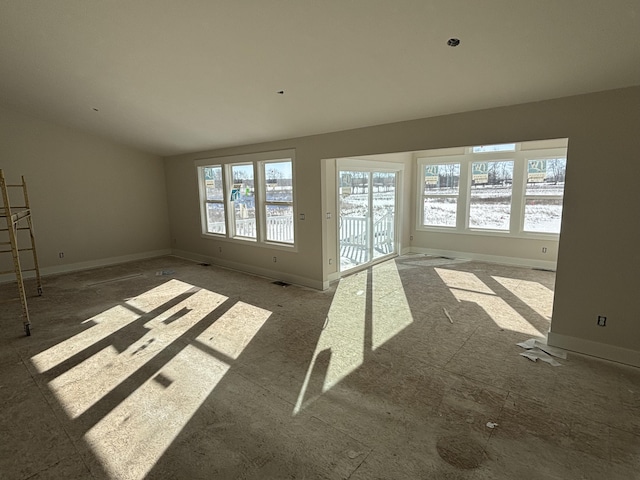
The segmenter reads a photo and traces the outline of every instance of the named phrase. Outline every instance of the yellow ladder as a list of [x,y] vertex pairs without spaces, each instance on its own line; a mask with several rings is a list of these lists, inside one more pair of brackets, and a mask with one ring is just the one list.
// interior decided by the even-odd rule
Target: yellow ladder
[[[42,295],[42,287],[37,255],[26,182],[23,175],[21,184],[6,184],[3,169],[0,169],[0,189],[2,193],[2,209],[0,209],[0,219],[4,219],[4,225],[0,224],[0,232],[7,232],[9,241],[0,241],[0,253],[11,253],[13,261],[14,270],[0,271],[0,274],[15,273],[22,309],[24,329],[27,336],[31,335],[31,329],[23,273],[34,271],[37,284],[37,294]],[[11,207],[10,201],[9,188],[21,188],[23,195],[23,205]],[[20,252],[28,252],[32,252],[34,268],[22,270],[20,260]],[[21,249],[18,244],[18,234],[20,230],[29,230],[30,245]]]

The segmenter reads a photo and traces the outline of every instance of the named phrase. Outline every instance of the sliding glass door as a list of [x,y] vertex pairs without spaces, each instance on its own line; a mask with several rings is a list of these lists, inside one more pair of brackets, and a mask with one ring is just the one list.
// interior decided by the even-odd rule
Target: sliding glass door
[[338,176],[339,208],[339,228],[340,272],[368,264],[375,260],[397,253],[396,234],[397,171],[379,171],[372,169],[340,169]]

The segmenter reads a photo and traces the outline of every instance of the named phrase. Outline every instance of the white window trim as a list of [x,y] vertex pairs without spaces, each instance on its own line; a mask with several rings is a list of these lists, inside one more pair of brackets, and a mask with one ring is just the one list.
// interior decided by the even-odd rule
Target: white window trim
[[[229,222],[226,214],[227,208],[227,198],[225,172],[224,166],[220,164],[206,164],[197,167],[199,194],[199,201],[201,217],[201,232],[217,237],[225,237],[229,232]],[[221,170],[223,193],[223,200],[211,200],[207,199],[204,172],[205,167],[220,168]],[[211,203],[223,205],[225,210],[225,232],[224,234],[208,232],[208,225],[207,214],[208,216],[207,205]]]
[[[201,158],[194,161],[197,175],[201,224],[201,237],[216,240],[259,247],[297,252],[298,248],[297,204],[295,164],[295,149],[282,150],[218,157]],[[266,240],[266,228],[264,211],[265,207],[264,186],[263,164],[278,161],[292,161],[293,206],[294,243],[286,243]],[[232,165],[253,164],[254,178],[254,192],[256,196],[256,238],[250,237],[240,237],[235,235],[235,223],[231,216],[235,215],[233,203],[230,198],[233,180],[231,172]],[[219,234],[207,232],[206,191],[204,185],[204,168],[210,166],[222,166],[226,234]]]
[[[516,151],[494,152],[472,152],[472,147],[465,148],[466,153],[462,155],[444,155],[432,156],[420,155],[416,157],[418,172],[416,184],[417,199],[416,218],[416,230],[441,233],[532,239],[540,239],[559,238],[558,233],[524,231],[524,213],[526,199],[535,197],[526,194],[526,177],[525,173],[528,160],[563,158],[567,158],[567,148],[557,148],[522,150],[520,144],[516,144]],[[472,163],[480,161],[510,161],[514,161],[512,189],[512,198],[509,230],[502,230],[469,228],[469,222],[471,187],[471,171]],[[460,163],[460,174],[457,207],[456,212],[456,226],[428,226],[422,224],[424,216],[424,198],[430,196],[424,194],[423,181],[423,174],[425,165],[442,164],[452,163]],[[563,199],[564,196],[546,195],[540,197],[547,199]]]

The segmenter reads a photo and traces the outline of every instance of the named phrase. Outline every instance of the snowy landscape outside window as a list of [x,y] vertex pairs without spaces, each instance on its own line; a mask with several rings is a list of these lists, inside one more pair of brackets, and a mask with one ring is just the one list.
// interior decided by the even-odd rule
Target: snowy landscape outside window
[[423,224],[430,226],[456,227],[457,210],[459,189],[460,171],[460,163],[451,163],[449,164],[441,164],[425,165],[423,168],[424,184],[423,197]]
[[258,245],[276,248],[295,249],[295,220],[294,177],[293,172],[295,150],[284,150],[195,160],[199,186],[202,233],[204,237],[223,239],[228,241],[245,242],[250,241]]
[[564,187],[566,170],[566,158],[528,159],[526,172],[527,180],[525,193],[524,222],[523,230],[529,232],[560,233]]
[[513,161],[502,161],[500,162],[472,162],[472,177],[470,193],[469,227],[481,229],[510,230],[511,203],[513,176]]
[[292,164],[291,160],[272,161],[262,163],[263,171],[265,199],[264,204],[264,211],[266,223],[266,240],[275,242],[288,243],[294,243],[294,231],[293,185]]
[[225,211],[224,192],[222,170],[222,166],[210,166],[203,169],[205,196],[206,224],[206,232],[216,234],[226,234],[225,217]]
[[460,234],[482,234],[528,237],[543,235],[556,235],[560,234],[567,161],[567,139],[557,139],[527,142],[452,148],[432,152],[428,151],[418,158],[418,201],[417,228],[421,230],[445,230]]
[[233,215],[232,219],[234,228],[234,236],[254,239],[257,237],[256,228],[256,213],[253,164],[247,164],[243,165],[231,165],[232,186],[231,193],[231,200],[233,203]]

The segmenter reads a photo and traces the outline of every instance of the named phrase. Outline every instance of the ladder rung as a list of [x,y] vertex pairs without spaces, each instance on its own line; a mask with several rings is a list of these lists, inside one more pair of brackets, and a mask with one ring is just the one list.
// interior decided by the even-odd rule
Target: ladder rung
[[34,268],[30,269],[21,269],[21,272],[27,272],[36,271],[36,269]]
[[18,251],[31,251],[35,249],[33,248],[22,248],[18,249]]
[[[28,227],[20,227],[13,229],[14,230],[30,230],[30,228]],[[0,229],[0,231],[8,231],[11,229],[6,229],[2,228],[4,229]]]
[[15,273],[15,271],[13,270],[8,270],[6,271],[0,271],[0,274],[4,274]]
[[10,242],[0,242],[0,245],[9,245],[12,243]]
[[25,185],[23,184],[6,184],[7,187],[22,187]]

